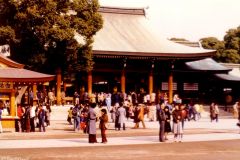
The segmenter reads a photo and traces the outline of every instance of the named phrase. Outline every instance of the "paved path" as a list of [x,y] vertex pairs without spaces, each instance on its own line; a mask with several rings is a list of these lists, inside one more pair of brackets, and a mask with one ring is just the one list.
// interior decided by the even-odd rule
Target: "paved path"
[[[28,136],[28,134],[36,135],[37,136],[42,133],[37,132],[35,133],[25,133],[21,135],[21,133],[5,133],[0,136],[0,149],[23,148],[51,148],[55,147],[57,148],[68,147],[101,146],[131,145],[138,144],[159,144],[158,139],[158,135],[152,136],[141,134],[141,136],[131,136],[113,137],[115,136],[108,137],[108,144],[95,143],[97,144],[89,144],[87,138],[80,137],[78,138],[67,138],[65,137],[60,139],[53,137],[45,139],[40,138],[36,138],[32,139],[31,138],[25,139],[12,139],[8,136],[15,135],[20,137],[23,136]],[[220,118],[218,123],[209,121],[208,115],[204,115],[206,116],[198,121],[191,121],[185,123],[185,127],[186,131],[191,130],[207,130],[207,132],[200,134],[202,132],[197,132],[191,133],[187,132],[184,136],[182,142],[214,141],[219,140],[227,140],[240,139],[239,129],[236,125],[236,119],[232,119],[221,117]],[[66,126],[66,112],[68,108],[53,108],[53,114],[52,121],[53,119],[52,129],[47,129],[46,135],[44,136],[60,134],[66,135],[68,133],[62,129]],[[157,133],[159,126],[158,122],[146,122],[147,127]],[[140,132],[142,133],[146,131],[140,130],[136,130],[128,129],[127,132]],[[169,140],[165,143],[173,143],[173,135],[169,135]],[[133,126],[133,123],[131,122],[127,122],[127,126]],[[100,136],[98,133],[98,142],[101,142]],[[138,135],[137,133],[134,135]]]
[[[100,146],[122,145],[147,144],[153,144],[160,143],[157,136],[136,136],[134,137],[112,137],[108,138],[108,143],[106,144],[99,143],[89,144],[87,138],[81,138],[59,139],[52,139],[30,140],[1,140],[0,147],[0,149],[21,148],[41,148],[62,147],[69,147]],[[194,134],[184,135],[182,142],[189,142],[206,141],[227,140],[240,139],[240,134],[236,133],[216,133],[212,134]],[[165,142],[167,143],[174,143],[173,138],[169,136],[170,137],[168,141]],[[98,138],[98,142],[102,142],[100,138]]]

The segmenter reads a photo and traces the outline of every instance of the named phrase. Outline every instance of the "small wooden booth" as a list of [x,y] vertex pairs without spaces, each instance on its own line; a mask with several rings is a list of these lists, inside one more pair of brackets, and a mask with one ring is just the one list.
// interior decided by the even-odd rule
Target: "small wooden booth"
[[15,127],[15,119],[18,118],[17,115],[16,111],[17,105],[17,99],[19,95],[17,92],[19,88],[25,86],[25,88],[31,86],[34,95],[36,98],[37,89],[37,85],[42,84],[45,82],[49,82],[55,78],[55,75],[50,75],[24,69],[24,65],[16,62],[2,55],[0,55],[0,98],[4,103],[7,110],[3,110],[2,119],[2,124],[4,129],[8,128],[9,129],[14,129]]

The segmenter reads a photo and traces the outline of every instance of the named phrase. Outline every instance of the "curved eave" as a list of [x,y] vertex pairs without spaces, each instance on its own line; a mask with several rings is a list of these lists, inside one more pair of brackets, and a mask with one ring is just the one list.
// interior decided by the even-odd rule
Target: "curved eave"
[[8,58],[3,56],[4,55],[0,55],[0,62],[8,66],[9,67],[20,68],[24,68],[24,65],[16,62]]
[[9,82],[21,82],[25,83],[24,82],[28,83],[31,82],[31,83],[38,82],[47,82],[51,81],[55,79],[55,76],[50,77],[38,78],[10,78],[4,77],[2,78],[1,76],[0,81]]
[[46,74],[29,70],[20,68],[0,68],[0,81],[11,82],[47,82],[53,80],[55,77],[55,75]]
[[192,59],[203,58],[210,57],[214,55],[216,51],[207,52],[203,53],[163,53],[141,52],[134,52],[116,51],[96,51],[96,49],[93,53],[95,57],[113,58],[119,58],[123,57],[132,58],[153,58],[151,57],[162,59],[179,59],[183,58]]
[[234,76],[235,75],[225,74],[215,74],[215,76],[223,80],[228,81],[236,82],[240,82],[240,77]]
[[232,69],[230,69],[218,63],[211,58],[206,58],[204,59],[203,59],[195,61],[187,62],[185,63],[188,69],[193,70],[200,71],[202,71],[207,72],[205,71],[212,72],[228,72]]

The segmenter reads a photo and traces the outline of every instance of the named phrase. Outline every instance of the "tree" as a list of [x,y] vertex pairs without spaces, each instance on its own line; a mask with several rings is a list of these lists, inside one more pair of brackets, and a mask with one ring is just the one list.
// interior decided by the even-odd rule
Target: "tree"
[[226,49],[222,52],[221,57],[222,55],[222,59],[224,59],[224,62],[229,63],[240,63],[240,56],[237,50],[231,49]]
[[201,39],[201,43],[203,47],[204,48],[209,49],[213,49],[217,50],[217,53],[215,57],[214,57],[217,61],[221,62],[232,63],[240,63],[240,27],[239,27],[235,29],[229,29],[224,37],[224,41],[220,41],[217,39],[213,37],[210,37]]
[[239,55],[240,53],[240,26],[235,29],[232,29],[228,30],[226,35],[224,36],[224,40],[226,44],[225,47],[226,45],[226,49],[233,49],[237,51],[238,51]]
[[213,49],[217,51],[215,56],[213,58],[216,60],[222,62],[220,61],[224,61],[223,56],[222,58],[222,53],[225,48],[225,45],[223,41],[221,41],[214,37],[208,37],[206,38],[202,38],[200,41],[203,48],[208,49]]
[[[71,70],[72,72],[80,70],[90,71],[93,67],[92,52],[93,35],[102,28],[103,22],[101,15],[98,13],[99,5],[97,0],[20,0],[0,0],[0,44],[10,44],[12,53],[12,58],[17,61],[24,64],[33,69],[37,68],[42,70],[53,71],[57,68],[60,67],[66,71]],[[75,36],[77,32],[82,38],[82,43],[77,42]]]

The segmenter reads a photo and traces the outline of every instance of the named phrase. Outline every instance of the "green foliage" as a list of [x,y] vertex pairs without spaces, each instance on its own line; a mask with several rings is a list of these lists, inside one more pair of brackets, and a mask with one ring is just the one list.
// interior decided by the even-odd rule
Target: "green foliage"
[[224,40],[226,43],[226,49],[233,49],[238,51],[239,54],[240,52],[239,53],[240,49],[240,27],[236,28],[238,29],[232,29],[228,30],[226,35],[224,36]]
[[235,29],[229,29],[224,37],[224,41],[220,41],[217,39],[213,37],[210,37],[201,39],[201,43],[203,47],[204,48],[209,49],[213,49],[217,50],[216,56],[214,57],[217,61],[221,62],[232,63],[240,63],[240,27],[239,27]]
[[[97,0],[33,0],[1,0],[0,3],[0,34],[0,44],[10,44],[12,53],[12,58],[20,62],[36,68],[46,66],[47,70],[53,69],[54,71],[58,66],[65,70],[70,70],[77,73],[78,69],[87,71],[91,70],[93,66],[92,51],[92,47],[91,46],[93,42],[92,37],[102,28],[103,22],[101,15],[98,13],[99,5]],[[83,38],[82,44],[77,43],[74,37],[77,31]]]
[[209,38],[204,38],[200,40],[202,47],[208,49],[212,49],[216,50],[216,54],[213,58],[218,61],[221,62],[225,61],[224,60],[223,56],[222,58],[222,53],[225,47],[225,45],[223,41],[219,41],[217,38],[213,37],[207,37]]
[[230,63],[239,63],[240,61],[240,55],[239,55],[237,50],[233,49],[227,49],[225,50],[224,50],[222,54],[222,58],[224,58],[225,62]]
[[203,48],[213,49],[217,50],[220,49],[224,49],[225,47],[225,46],[224,42],[218,40],[217,38],[213,37],[207,37],[209,38],[204,38],[200,40]]
[[5,27],[0,27],[0,45],[9,44],[10,44],[15,41],[16,41],[15,37],[15,33],[13,29],[9,26],[3,26]]

